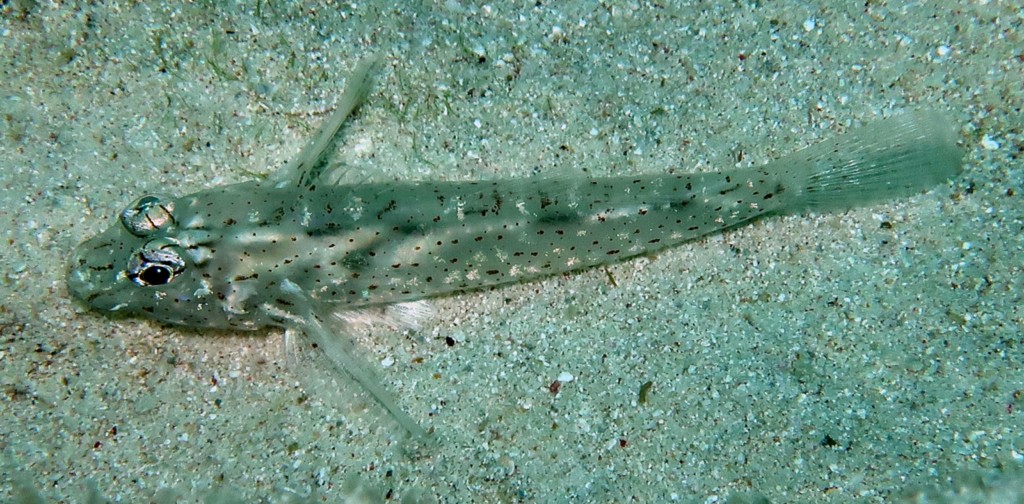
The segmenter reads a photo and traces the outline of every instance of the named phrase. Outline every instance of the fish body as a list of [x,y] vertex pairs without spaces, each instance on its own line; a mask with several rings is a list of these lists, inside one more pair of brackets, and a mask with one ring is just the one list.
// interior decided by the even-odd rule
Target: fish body
[[104,290],[73,281],[74,291],[96,308],[142,315],[170,323],[198,327],[257,329],[264,326],[288,326],[289,299],[281,291],[298,288],[319,305],[337,311],[410,301],[586,268],[646,253],[728,227],[784,207],[788,198],[784,181],[759,169],[726,174],[637,176],[602,178],[505,180],[482,182],[419,182],[278,188],[244,183],[215,188],[173,200],[150,195],[126,210],[157,204],[174,218],[145,236],[135,236],[122,224],[83,245],[79,266],[101,264],[74,277],[110,285]]
[[[948,179],[959,171],[961,156],[950,124],[935,113],[907,114],[859,129],[758,168],[698,174],[656,174],[599,178],[574,177],[479,181],[434,181],[350,184],[328,183],[321,172],[326,149],[348,115],[367,95],[370,67],[364,65],[346,91],[340,111],[323,125],[296,160],[270,180],[222,186],[179,198],[147,195],[128,206],[110,229],[80,245],[72,257],[68,281],[70,292],[96,310],[137,315],[182,326],[255,330],[267,326],[295,328],[329,339],[322,325],[328,314],[405,302],[574,271],[645,254],[771,215],[846,208],[918,192]],[[410,431],[418,428],[356,363],[347,360],[337,365],[355,376]]]

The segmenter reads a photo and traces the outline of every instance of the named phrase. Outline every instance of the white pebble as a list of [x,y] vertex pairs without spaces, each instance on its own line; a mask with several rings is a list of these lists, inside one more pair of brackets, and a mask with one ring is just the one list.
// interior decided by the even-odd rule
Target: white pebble
[[986,134],[981,141],[981,148],[988,150],[996,150],[1000,148],[1001,144]]
[[482,44],[478,42],[474,42],[470,49],[473,54],[480,58],[486,58],[486,51]]
[[374,145],[372,139],[365,137],[356,141],[352,149],[354,154],[360,157],[368,157],[372,155],[374,150]]
[[566,372],[562,372],[557,376],[557,381],[565,383],[568,383],[574,381],[574,376],[570,373]]

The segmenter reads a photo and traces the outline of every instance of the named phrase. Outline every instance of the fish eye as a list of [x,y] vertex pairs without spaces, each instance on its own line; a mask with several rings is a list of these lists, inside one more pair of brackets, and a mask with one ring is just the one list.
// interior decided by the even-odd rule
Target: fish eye
[[174,204],[173,200],[163,196],[155,195],[147,195],[136,200],[121,212],[120,219],[123,226],[131,233],[136,236],[143,237],[150,235],[160,229],[168,227],[176,223],[173,216]]
[[164,285],[168,283],[174,277],[174,272],[165,265],[159,264],[150,264],[145,266],[138,272],[134,278],[136,282],[143,286]]
[[133,263],[126,273],[127,277],[140,286],[158,286],[168,284],[178,275],[185,271],[185,262],[177,251],[175,243],[169,240],[160,239],[151,241],[144,246],[140,253],[133,257]]

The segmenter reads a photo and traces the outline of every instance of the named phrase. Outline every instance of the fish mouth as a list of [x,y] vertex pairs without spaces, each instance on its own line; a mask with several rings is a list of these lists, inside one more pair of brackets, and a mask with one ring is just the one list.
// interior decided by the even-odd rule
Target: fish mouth
[[66,274],[66,283],[69,293],[72,297],[81,301],[86,301],[93,289],[93,284],[86,273],[80,268],[73,265],[68,270]]
[[[69,269],[66,276],[66,283],[68,291],[71,297],[83,303],[90,309],[100,311],[118,311],[125,306],[123,302],[117,302],[117,296],[112,296],[111,287],[104,282],[102,271],[97,271],[87,265],[75,261]],[[113,275],[113,271],[107,271],[107,275]]]
[[68,267],[65,278],[67,288],[70,295],[94,309],[111,310],[109,295],[116,282],[117,271],[114,262],[115,258],[111,253],[112,244],[109,240],[96,237],[84,242],[74,249],[69,259]]
[[94,273],[87,260],[82,254],[81,245],[75,252],[72,257],[66,275],[66,284],[70,295],[74,298],[91,305],[91,301],[99,294],[96,281],[94,277]]

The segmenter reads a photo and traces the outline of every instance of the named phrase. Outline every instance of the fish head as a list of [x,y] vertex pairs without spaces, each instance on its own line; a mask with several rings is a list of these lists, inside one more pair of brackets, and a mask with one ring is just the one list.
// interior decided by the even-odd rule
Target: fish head
[[67,284],[71,295],[98,311],[153,319],[164,323],[194,327],[236,327],[220,308],[203,277],[203,271],[197,265],[196,249],[181,239],[174,209],[181,204],[173,198],[157,195],[148,195],[136,200],[121,212],[116,222],[100,234],[80,244],[73,252],[67,277]]

